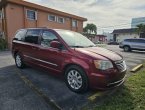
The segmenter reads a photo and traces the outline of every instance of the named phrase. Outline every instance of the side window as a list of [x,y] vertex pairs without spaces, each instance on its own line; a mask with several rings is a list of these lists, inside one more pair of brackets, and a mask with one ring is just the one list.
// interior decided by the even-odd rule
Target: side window
[[72,27],[77,27],[78,25],[78,24],[77,20],[72,20]]
[[20,41],[24,41],[25,33],[26,35],[26,30],[20,30],[16,33],[15,38]]
[[130,39],[125,39],[124,41],[128,42],[132,41]]
[[40,34],[40,30],[28,30],[25,38],[25,42],[31,43],[38,44],[38,42]]
[[41,45],[45,47],[50,47],[50,42],[54,40],[58,40],[56,36],[52,33],[48,31],[43,31],[42,37],[41,40]]
[[145,40],[141,39],[138,39],[138,43],[145,43]]
[[0,12],[0,19],[4,18],[3,17],[3,14],[1,10]]
[[32,20],[37,20],[37,12],[33,10],[28,10],[26,11],[27,19]]
[[129,41],[133,43],[138,41],[135,39],[129,39],[131,40]]

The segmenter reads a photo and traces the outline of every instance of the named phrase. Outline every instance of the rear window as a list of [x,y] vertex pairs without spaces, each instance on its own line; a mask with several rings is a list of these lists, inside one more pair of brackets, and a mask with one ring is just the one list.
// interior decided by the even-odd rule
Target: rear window
[[25,36],[26,32],[26,30],[20,30],[16,33],[15,38],[20,41],[24,41]]
[[34,30],[28,30],[25,38],[25,42],[31,43],[38,44],[38,42],[40,34],[40,30],[36,29],[32,29]]

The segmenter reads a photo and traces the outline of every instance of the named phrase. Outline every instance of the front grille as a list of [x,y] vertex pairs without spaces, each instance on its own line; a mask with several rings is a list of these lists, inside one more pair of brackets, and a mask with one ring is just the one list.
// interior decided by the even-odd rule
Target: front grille
[[119,61],[115,62],[115,63],[119,71],[122,72],[126,70],[127,69],[125,61]]

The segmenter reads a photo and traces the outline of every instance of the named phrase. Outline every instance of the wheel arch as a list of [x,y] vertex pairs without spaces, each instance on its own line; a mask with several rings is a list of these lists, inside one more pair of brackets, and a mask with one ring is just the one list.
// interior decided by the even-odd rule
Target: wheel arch
[[64,76],[66,69],[67,71],[67,68],[74,65],[80,67],[86,74],[88,78],[87,70],[86,72],[85,69],[85,68],[78,64],[74,63],[68,63],[70,64],[66,64],[63,68],[63,72],[62,72]]
[[17,50],[16,49],[13,53],[13,56],[14,58],[19,51]]
[[132,47],[129,45],[124,45],[123,48],[126,46],[130,48]]

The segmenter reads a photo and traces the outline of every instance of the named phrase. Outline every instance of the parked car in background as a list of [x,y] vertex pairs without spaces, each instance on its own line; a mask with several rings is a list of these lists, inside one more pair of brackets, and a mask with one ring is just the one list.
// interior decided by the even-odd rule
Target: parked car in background
[[99,41],[95,42],[93,43],[95,44],[103,44]]
[[115,41],[111,41],[106,44],[110,45],[119,45],[119,43]]
[[125,39],[120,43],[119,47],[124,49],[125,53],[126,52],[133,50],[145,50],[145,39],[143,38],[134,38],[132,39]]
[[13,41],[12,49],[12,53],[15,60],[16,65],[18,68],[22,68],[26,65],[32,66],[35,67],[39,67],[49,71],[54,74],[63,76],[68,87],[70,89],[75,92],[79,93],[80,92],[84,92],[89,88],[102,89],[106,89],[115,87],[121,85],[124,81],[126,70],[126,65],[124,60],[122,56],[116,53],[103,48],[98,47],[92,42],[84,36],[79,33],[74,32],[72,31],[56,29],[38,28],[30,28],[28,29],[24,29],[18,30]]

